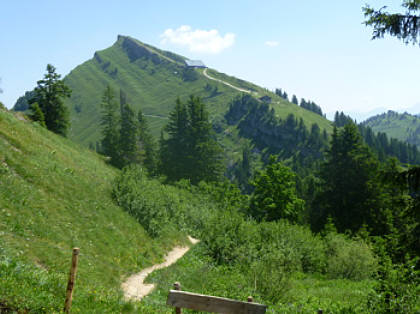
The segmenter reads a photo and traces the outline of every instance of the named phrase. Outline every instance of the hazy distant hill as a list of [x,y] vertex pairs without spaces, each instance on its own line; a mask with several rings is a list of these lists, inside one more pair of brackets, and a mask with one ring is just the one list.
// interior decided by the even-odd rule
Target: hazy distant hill
[[407,113],[402,114],[392,111],[388,111],[388,112],[378,115],[371,117],[362,123],[372,128],[376,132],[382,132],[386,133],[389,137],[393,137],[401,140],[406,141],[411,144],[420,145],[420,117]]

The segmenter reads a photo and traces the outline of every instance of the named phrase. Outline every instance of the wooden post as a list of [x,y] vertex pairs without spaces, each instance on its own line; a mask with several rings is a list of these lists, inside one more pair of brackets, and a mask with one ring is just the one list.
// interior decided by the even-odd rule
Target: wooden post
[[69,277],[67,288],[66,295],[64,310],[65,313],[69,313],[70,311],[71,306],[72,302],[72,297],[75,280],[76,276],[78,260],[78,257],[80,249],[78,248],[73,248],[72,258],[72,262]]
[[253,297],[252,296],[248,296],[247,301],[247,302],[251,302],[252,304],[253,300]]
[[[180,291],[181,289],[181,284],[179,282],[175,282],[174,285],[174,290],[176,290]],[[177,307],[175,309],[175,313],[178,314],[182,314],[182,312],[181,308]]]
[[323,314],[323,310],[322,309],[318,309],[318,313],[317,311],[318,314]]

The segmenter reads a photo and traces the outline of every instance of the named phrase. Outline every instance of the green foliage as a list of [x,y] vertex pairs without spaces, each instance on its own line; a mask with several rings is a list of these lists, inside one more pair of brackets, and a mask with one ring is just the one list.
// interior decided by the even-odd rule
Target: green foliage
[[197,80],[199,76],[197,72],[193,69],[195,68],[187,67],[185,67],[182,72],[182,78],[184,82],[190,82],[195,81]]
[[131,164],[141,162],[140,155],[140,151],[138,139],[139,133],[139,128],[135,113],[129,104],[120,104],[120,125],[119,132],[118,155],[118,160],[117,165],[121,168]]
[[[375,146],[380,157],[388,152],[397,157],[403,162],[414,164],[420,164],[418,148],[420,144],[420,117],[406,113],[400,114],[393,111],[389,111],[387,112],[370,118],[363,122],[359,127],[368,145]],[[371,135],[375,132],[376,136]]]
[[111,158],[110,162],[114,165],[118,165],[119,153],[119,136],[118,132],[119,124],[119,119],[117,115],[117,104],[115,101],[115,97],[114,92],[108,84],[103,96],[101,105],[102,111],[101,121],[102,131],[103,136],[101,142],[102,153],[107,156]]
[[270,107],[267,103],[259,103],[251,96],[247,95],[233,100],[229,106],[229,111],[224,115],[229,124],[236,124],[239,131],[240,136],[250,139],[255,147],[266,152],[268,154],[278,154],[281,159],[287,159],[297,155],[299,156],[299,163],[306,166],[321,158],[323,150],[327,147],[327,141],[321,133],[320,125],[317,123],[308,124],[301,118],[298,119],[295,114],[289,113],[285,119],[279,118],[274,109]]
[[41,126],[46,127],[45,122],[45,118],[44,114],[40,108],[37,102],[30,104],[30,107],[31,113],[29,116],[33,121],[38,122]]
[[323,116],[323,113],[321,107],[316,104],[315,102],[311,101],[306,101],[306,100],[302,98],[300,104],[301,107],[316,113],[321,116]]
[[35,96],[35,92],[33,90],[31,91],[26,91],[24,95],[18,98],[13,108],[14,111],[25,111],[29,109],[30,105],[30,100]]
[[138,129],[139,137],[139,142],[140,150],[144,150],[143,163],[147,170],[150,175],[153,175],[157,173],[158,155],[157,157],[156,145],[153,136],[151,135],[148,123],[143,114],[141,110],[139,110],[138,115],[138,123],[139,131]]
[[296,187],[295,174],[287,167],[281,163],[277,162],[275,157],[271,156],[269,162],[264,171],[257,173],[256,177],[252,184],[255,188],[250,201],[250,214],[258,220],[263,220],[270,221],[282,219],[286,219],[292,222],[297,222],[303,213],[304,201],[298,198],[296,194]]
[[21,121],[10,112],[0,111],[0,304],[24,312],[58,312],[62,309],[73,247],[80,247],[81,251],[72,309],[76,313],[122,313],[125,308],[120,289],[121,279],[131,273],[160,261],[168,247],[173,246],[179,238],[176,234],[156,241],[150,238],[141,226],[121,208],[116,205],[111,197],[111,183],[119,173],[115,168],[107,166],[99,155],[51,132],[37,125]]
[[[175,264],[167,268],[156,271],[148,278],[149,282],[155,283],[158,287],[151,295],[143,300],[144,304],[156,307],[156,312],[173,311],[173,308],[161,308],[156,305],[165,304],[167,292],[172,286],[175,281],[181,282],[183,290],[235,299],[245,301],[249,295],[253,296],[255,302],[263,303],[269,306],[269,312],[278,313],[315,313],[320,308],[329,313],[361,313],[368,312],[365,304],[368,293],[372,290],[372,281],[356,281],[344,279],[329,279],[322,275],[316,274],[306,274],[298,272],[283,272],[283,268],[278,265],[275,250],[270,258],[262,256],[254,267],[237,265],[233,266],[216,266],[212,260],[206,255],[206,251],[204,245],[198,244],[183,258]],[[271,294],[273,301],[268,300]],[[263,289],[267,294],[263,293]]]
[[420,15],[416,15],[416,13],[420,13],[420,0],[403,0],[402,5],[407,11],[404,13],[389,13],[383,11],[384,7],[378,10],[376,10],[367,5],[363,9],[364,15],[367,20],[363,23],[367,26],[373,26],[373,32],[372,39],[383,38],[385,34],[388,34],[396,37],[407,44],[412,41],[413,45],[417,43],[420,32],[420,28],[419,23],[420,19]]
[[196,184],[201,181],[218,181],[223,170],[222,155],[222,151],[220,146],[214,138],[209,120],[207,111],[204,104],[199,97],[191,96],[186,104],[183,104],[178,97],[174,111],[171,113],[169,121],[165,129],[169,136],[168,139],[162,138],[160,144],[161,172],[166,175],[168,180],[173,182],[182,179],[187,179]]
[[416,313],[420,311],[420,273],[416,267],[416,262],[418,262],[418,258],[411,259],[407,256],[403,263],[393,263],[386,251],[387,241],[376,236],[374,244],[375,252],[379,258],[379,268],[377,274],[377,280],[374,286],[374,290],[369,294],[368,303],[369,311],[373,313]]
[[146,171],[138,165],[131,165],[123,170],[122,174],[117,178],[114,184],[113,195],[116,202],[138,220],[151,236],[156,237],[160,237],[176,229],[182,232],[187,232],[198,237],[203,229],[203,225],[208,218],[213,214],[215,206],[209,199],[209,197],[200,194],[197,188],[191,186],[189,182],[184,181],[176,186],[166,185],[162,184],[159,180],[147,178]]
[[369,246],[361,240],[349,239],[343,234],[332,233],[328,233],[325,239],[327,247],[327,273],[330,278],[345,278],[355,280],[360,280],[372,278],[373,274],[377,269],[377,262]]
[[63,104],[63,98],[70,97],[71,91],[69,87],[65,85],[63,81],[59,79],[61,76],[55,72],[56,68],[49,64],[47,66],[47,74],[45,74],[44,79],[37,82],[38,86],[34,90],[34,94],[29,103],[31,104],[36,102],[44,115],[45,123],[46,127],[51,131],[63,136],[67,136],[67,131],[70,124],[68,108]]
[[343,232],[348,229],[354,232],[360,229],[363,224],[367,224],[378,233],[385,219],[381,216],[382,205],[381,192],[378,175],[378,161],[363,142],[355,124],[348,124],[339,130],[335,129],[331,141],[331,147],[327,154],[326,161],[322,164],[320,176],[322,180],[322,189],[317,196],[311,211],[311,225],[316,230],[320,230],[326,222],[328,215],[332,218],[339,232]]

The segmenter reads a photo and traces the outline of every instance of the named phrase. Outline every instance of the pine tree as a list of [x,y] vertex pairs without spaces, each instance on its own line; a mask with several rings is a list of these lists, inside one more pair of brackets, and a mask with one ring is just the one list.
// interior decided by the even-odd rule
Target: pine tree
[[322,164],[321,169],[320,176],[322,180],[322,190],[316,198],[314,202],[314,207],[311,214],[311,221],[312,225],[315,230],[320,230],[326,222],[329,216],[333,219],[339,232],[343,232],[348,229],[354,232],[360,229],[363,224],[374,225],[374,216],[381,211],[381,191],[378,179],[378,161],[369,149],[363,142],[355,124],[346,124],[343,129],[334,128],[331,143],[331,147],[327,154],[326,161]]
[[191,96],[186,105],[177,98],[175,109],[170,115],[169,122],[165,129],[169,136],[168,139],[162,139],[160,151],[161,161],[161,170],[167,177],[171,181],[176,181],[183,178],[188,179],[195,184],[201,181],[217,181],[221,175],[222,163],[221,152],[221,148],[213,137],[212,129],[205,106],[199,97]]
[[113,91],[109,85],[108,85],[104,93],[101,104],[102,110],[101,124],[102,128],[102,136],[101,145],[103,154],[111,158],[111,164],[118,165],[119,154],[118,150],[119,146],[119,133],[118,135],[119,120],[117,114],[117,104],[115,100],[115,96]]
[[143,156],[143,163],[146,168],[151,175],[155,174],[157,170],[157,161],[156,146],[152,136],[149,129],[147,121],[144,116],[141,110],[139,110],[138,115],[139,138],[139,142],[142,147],[144,151]]
[[187,169],[190,157],[190,154],[188,145],[188,135],[189,121],[186,107],[178,97],[174,110],[170,114],[169,119],[169,123],[166,125],[165,130],[168,134],[169,138],[165,139],[163,135],[161,135],[160,148],[160,171],[166,175],[169,181],[177,181],[183,178],[188,178],[189,176]]
[[132,108],[127,104],[121,104],[120,107],[121,122],[119,138],[119,156],[117,164],[120,168],[122,168],[132,163],[138,163],[140,159],[139,153],[138,140],[138,123],[136,119],[135,114]]
[[298,100],[295,94],[294,96],[293,94],[291,102],[297,105],[298,105]]
[[31,104],[37,102],[44,115],[46,128],[65,137],[70,124],[68,108],[64,104],[62,98],[70,97],[71,91],[60,78],[61,76],[55,72],[55,67],[48,63],[47,68],[47,74],[45,74],[44,79],[37,82],[37,86],[34,91],[34,96],[30,101]]

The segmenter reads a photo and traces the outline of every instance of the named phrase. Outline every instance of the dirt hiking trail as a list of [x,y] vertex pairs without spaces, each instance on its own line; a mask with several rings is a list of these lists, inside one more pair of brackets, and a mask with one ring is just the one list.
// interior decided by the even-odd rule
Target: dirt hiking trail
[[[145,284],[144,281],[149,274],[155,270],[167,267],[173,264],[185,254],[189,251],[190,247],[180,247],[176,246],[165,256],[165,260],[163,263],[154,265],[150,267],[144,269],[140,272],[129,277],[122,285],[122,289],[126,300],[135,300],[139,301],[153,290],[155,286],[154,284]],[[188,237],[192,244],[196,244],[200,241],[189,236]]]

